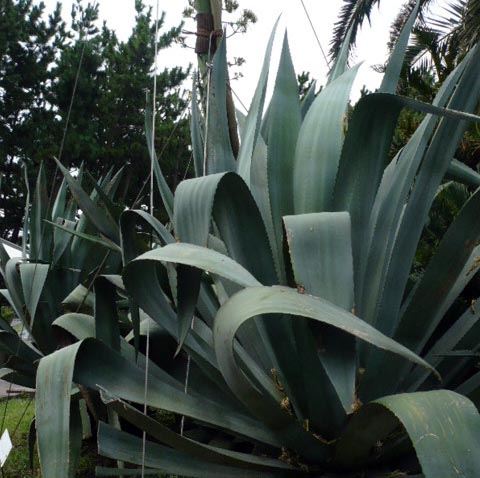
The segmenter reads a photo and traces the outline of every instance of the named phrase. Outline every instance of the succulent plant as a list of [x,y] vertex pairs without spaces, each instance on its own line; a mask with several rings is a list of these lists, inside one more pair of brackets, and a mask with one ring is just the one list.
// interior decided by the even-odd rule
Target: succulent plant
[[[347,48],[341,53],[325,88],[301,105],[286,36],[269,108],[264,108],[273,34],[249,113],[241,122],[241,147],[236,159],[231,150],[226,117],[226,41],[222,40],[212,63],[208,118],[192,103],[192,148],[198,177],[182,182],[173,195],[164,182],[151,145],[157,183],[172,224],[168,229],[144,211],[123,211],[118,237],[110,237],[122,250],[124,265],[122,277],[107,278],[95,292],[95,317],[76,314],[55,321],[79,341],[40,360],[37,378],[37,422],[40,457],[44,477],[72,476],[72,455],[78,448],[79,421],[70,412],[72,382],[96,391],[117,420],[99,424],[98,441],[100,455],[119,461],[117,467],[98,467],[97,476],[158,475],[165,473],[196,477],[360,476],[364,477],[423,476],[427,477],[480,476],[480,373],[475,367],[480,343],[479,306],[473,302],[459,318],[445,325],[444,315],[480,266],[479,188],[470,196],[446,232],[427,267],[412,289],[407,286],[416,250],[431,207],[446,173],[478,186],[478,174],[451,162],[468,121],[480,121],[473,113],[480,97],[480,47],[476,46],[446,80],[431,106],[394,94],[414,14],[393,51],[380,90],[359,100],[347,122],[346,112],[357,67],[347,68]],[[389,151],[398,115],[404,107],[425,113],[425,118],[403,149],[389,162]],[[164,346],[166,334],[178,341],[177,359],[189,355],[187,379],[151,356]],[[118,296],[129,300],[132,333],[121,335],[118,325]],[[158,420],[155,409],[183,417],[181,425]],[[147,349],[140,347],[139,337],[147,337]]]
[[[37,362],[42,357],[56,350],[61,340],[52,331],[52,322],[60,313],[71,310],[76,311],[88,309],[91,293],[85,285],[92,287],[95,273],[116,273],[121,262],[120,249],[98,235],[95,228],[85,215],[79,217],[75,200],[69,196],[68,183],[65,179],[56,193],[50,199],[44,170],[41,166],[38,176],[32,204],[27,203],[23,236],[23,254],[10,258],[2,244],[0,251],[0,269],[6,288],[0,291],[2,297],[20,321],[20,330],[2,320],[0,324],[0,346],[7,358],[0,373],[4,379],[17,384],[35,387]],[[93,188],[91,204],[99,203],[100,198],[95,188],[111,202],[122,173],[112,177],[110,173]],[[79,171],[78,182],[85,178],[83,171]]]

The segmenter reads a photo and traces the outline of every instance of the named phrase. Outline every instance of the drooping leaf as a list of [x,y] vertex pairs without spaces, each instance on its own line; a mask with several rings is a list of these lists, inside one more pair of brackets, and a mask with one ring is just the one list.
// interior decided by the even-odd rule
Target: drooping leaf
[[[213,476],[221,476],[227,478],[240,478],[245,477],[245,470],[228,466],[205,462],[189,455],[164,446],[148,441],[146,442],[145,465],[150,468],[154,468],[161,472],[201,478],[205,478]],[[142,466],[143,458],[143,444],[142,439],[119,431],[101,422],[99,429],[99,450],[101,454],[110,458],[118,458]],[[279,476],[289,476],[284,472],[280,471],[272,472],[264,472],[256,471],[254,475],[263,478],[273,478]]]
[[475,407],[469,400],[454,392],[442,390],[388,396],[366,405],[353,418],[338,445],[337,461],[346,467],[356,466],[368,463],[372,449],[378,441],[386,438],[399,422],[403,425],[412,443],[425,478],[449,478],[453,476],[472,477],[480,473],[480,456],[475,451],[480,443],[480,417]]

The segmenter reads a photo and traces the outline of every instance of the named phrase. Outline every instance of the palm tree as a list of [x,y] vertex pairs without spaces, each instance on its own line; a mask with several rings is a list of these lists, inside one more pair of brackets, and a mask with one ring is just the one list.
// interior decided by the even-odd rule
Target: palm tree
[[[419,68],[423,70],[433,69],[437,79],[442,80],[457,65],[459,61],[478,39],[480,35],[480,0],[456,0],[443,7],[441,12],[433,13],[429,10],[433,0],[418,0],[419,7],[415,26],[413,30],[412,41],[406,61],[409,68]],[[369,23],[372,10],[375,5],[380,6],[380,0],[344,0],[338,20],[335,25],[330,51],[330,56],[335,60],[339,51],[339,47],[345,40],[349,41],[350,49],[354,49],[358,30],[366,19]],[[390,45],[395,43],[415,5],[417,0],[409,0],[403,7],[392,24]]]

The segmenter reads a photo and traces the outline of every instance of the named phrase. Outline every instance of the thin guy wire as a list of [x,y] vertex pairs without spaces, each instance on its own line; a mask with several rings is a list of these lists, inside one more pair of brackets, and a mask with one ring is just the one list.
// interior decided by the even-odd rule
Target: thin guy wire
[[13,432],[12,431],[11,440],[12,438],[12,441],[15,436],[21,422],[26,414],[26,413],[28,409],[32,403],[34,398],[34,394],[32,393],[27,402],[27,404],[24,410],[21,415],[19,420]]
[[250,111],[248,109],[237,94],[230,85],[229,83],[228,86],[228,87],[233,94],[239,102],[240,104],[247,113]]
[[193,158],[193,151],[190,155],[189,160],[186,167],[184,175],[182,180],[185,180],[188,174],[189,169]]
[[315,28],[313,24],[308,11],[305,5],[303,0],[300,0],[302,4],[304,10],[312,29],[324,59],[328,68],[330,68],[330,64],[323,48],[320,41]]
[[[154,75],[153,88],[152,111],[152,122],[151,145],[151,158],[150,181],[150,213],[153,217],[154,209],[154,203],[153,199],[154,187],[154,173],[155,129],[156,107],[157,83],[157,65],[158,43],[159,4],[159,0],[157,0],[156,5],[155,35],[154,42]],[[144,403],[143,412],[147,416],[148,375],[149,367],[150,333],[149,321],[147,321],[146,342],[146,359],[144,385]],[[146,437],[146,432],[144,429],[142,436],[142,455],[141,478],[144,478],[145,474]]]

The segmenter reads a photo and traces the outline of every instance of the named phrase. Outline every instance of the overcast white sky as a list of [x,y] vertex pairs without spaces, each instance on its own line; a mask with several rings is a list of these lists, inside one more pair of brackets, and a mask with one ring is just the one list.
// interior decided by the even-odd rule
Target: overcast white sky
[[[258,17],[258,22],[250,28],[247,34],[233,36],[228,43],[228,53],[230,58],[237,56],[244,57],[247,62],[242,68],[243,77],[231,85],[244,104],[249,105],[260,72],[264,52],[269,34],[278,15],[283,14],[277,36],[277,52],[283,36],[283,31],[287,28],[293,60],[297,73],[307,71],[322,84],[328,70],[304,11],[300,0],[239,0],[240,8],[252,9]],[[373,30],[366,25],[360,35],[356,52],[356,60],[365,62],[354,90],[359,91],[365,83],[372,90],[380,83],[380,75],[372,71],[371,66],[385,62],[389,35],[389,26],[405,0],[389,0],[381,2],[380,12],[376,7],[372,19]],[[324,50],[328,51],[334,25],[343,0],[304,0]],[[108,25],[116,30],[120,38],[127,38],[133,24],[134,12],[134,0],[98,0],[101,18],[106,20]],[[187,65],[196,62],[194,51],[176,46],[160,53],[158,60],[159,68],[181,64]],[[182,20],[181,14],[187,3],[187,0],[159,0],[160,10],[166,11],[166,25],[176,25]],[[63,0],[63,14],[69,19],[72,0]],[[155,16],[157,0],[145,0],[146,5],[152,5]],[[44,0],[50,10],[56,2],[55,0]],[[192,23],[186,23],[185,28],[192,31],[196,26]],[[195,44],[193,36],[189,41],[190,46]],[[272,65],[272,72],[275,67],[275,60]]]

